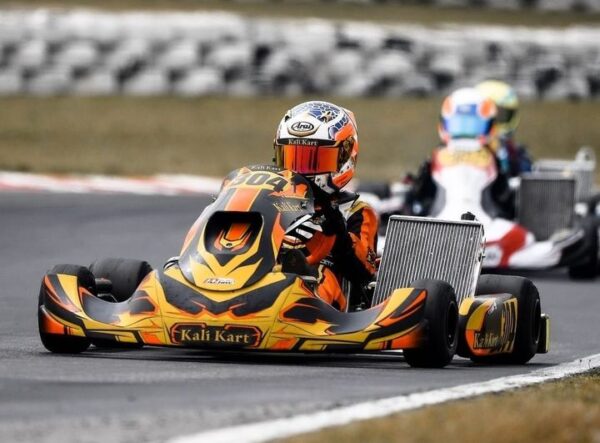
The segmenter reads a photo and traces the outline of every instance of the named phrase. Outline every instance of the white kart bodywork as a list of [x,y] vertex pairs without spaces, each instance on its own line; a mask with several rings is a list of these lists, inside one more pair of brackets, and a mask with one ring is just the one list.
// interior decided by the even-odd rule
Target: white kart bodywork
[[[543,269],[559,265],[565,249],[581,240],[585,233],[580,229],[568,229],[555,233],[549,240],[537,241],[534,235],[516,222],[491,215],[485,210],[483,201],[486,190],[497,177],[496,163],[492,153],[485,148],[474,149],[470,146],[463,150],[458,146],[436,150],[432,158],[432,176],[437,188],[436,198],[433,204],[430,216],[446,220],[458,220],[467,212],[471,213],[484,225],[486,243],[483,267],[491,268]],[[380,199],[372,194],[360,194],[367,202],[371,203],[378,213],[390,213],[391,206],[404,203],[404,194],[397,193],[390,199]],[[379,249],[383,250],[386,238],[380,238]]]

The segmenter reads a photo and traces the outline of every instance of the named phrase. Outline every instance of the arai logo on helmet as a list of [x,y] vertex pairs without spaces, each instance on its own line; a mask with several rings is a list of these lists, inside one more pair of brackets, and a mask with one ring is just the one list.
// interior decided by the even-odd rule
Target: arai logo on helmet
[[300,136],[304,136],[313,134],[316,130],[315,125],[309,122],[305,121],[298,121],[294,123],[289,127],[289,133],[293,135]]

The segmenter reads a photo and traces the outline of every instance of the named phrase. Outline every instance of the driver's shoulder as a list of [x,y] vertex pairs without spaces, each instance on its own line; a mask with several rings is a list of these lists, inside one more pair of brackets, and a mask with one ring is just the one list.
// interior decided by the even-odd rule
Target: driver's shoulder
[[375,214],[375,211],[370,204],[365,201],[360,199],[360,195],[356,193],[350,192],[340,192],[339,205],[340,210],[347,220],[354,215],[359,214],[365,213],[369,213]]

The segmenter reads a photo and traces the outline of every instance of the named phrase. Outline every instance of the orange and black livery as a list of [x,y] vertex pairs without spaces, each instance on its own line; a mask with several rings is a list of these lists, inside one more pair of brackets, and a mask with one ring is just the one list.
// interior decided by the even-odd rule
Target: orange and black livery
[[[241,168],[226,181],[214,202],[206,207],[185,238],[180,254],[160,269],[152,270],[146,262],[122,259],[100,259],[91,266],[57,265],[43,277],[39,296],[38,316],[41,341],[51,352],[82,353],[92,344],[99,346],[158,346],[253,351],[294,352],[366,352],[402,350],[408,363],[415,366],[443,366],[449,363],[459,346],[476,356],[483,355],[479,348],[491,349],[490,354],[510,353],[517,344],[509,326],[518,321],[509,300],[496,300],[503,305],[497,321],[473,303],[459,307],[451,286],[442,282],[423,280],[411,286],[393,289],[382,302],[357,312],[342,312],[324,301],[317,292],[317,281],[305,257],[294,251],[282,254],[284,232],[296,220],[315,211],[311,188],[303,176],[275,167]],[[494,321],[507,329],[494,341]]]

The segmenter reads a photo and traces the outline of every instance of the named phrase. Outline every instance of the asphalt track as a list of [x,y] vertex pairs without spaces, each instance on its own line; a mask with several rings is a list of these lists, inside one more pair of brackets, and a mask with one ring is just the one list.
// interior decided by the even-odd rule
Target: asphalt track
[[600,352],[600,328],[597,321],[600,308],[600,281],[574,284],[562,273],[539,273],[530,275],[542,293],[542,308],[552,316],[552,353],[536,356],[528,366],[484,367],[458,358],[444,370],[411,369],[399,356],[367,356],[275,357],[263,355],[213,354],[198,351],[151,349],[132,351],[111,351],[91,350],[79,356],[60,356],[47,353],[38,340],[35,310],[40,280],[46,270],[58,263],[88,264],[98,257],[119,256],[148,259],[156,267],[178,252],[185,233],[208,201],[207,197],[168,197],[53,194],[0,193],[0,441],[122,442],[161,441],[173,436],[348,404],[355,402],[451,386],[525,372]]

